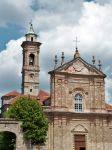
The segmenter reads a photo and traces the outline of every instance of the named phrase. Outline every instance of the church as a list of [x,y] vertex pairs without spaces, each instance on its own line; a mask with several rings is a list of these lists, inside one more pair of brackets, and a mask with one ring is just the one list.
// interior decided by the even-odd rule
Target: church
[[50,94],[44,91],[39,89],[39,73],[40,69],[39,60],[39,56],[41,43],[38,42],[37,35],[34,31],[32,23],[28,32],[25,36],[26,40],[22,42],[23,54],[22,79],[22,93],[18,93],[17,91],[13,91],[2,96],[2,112],[6,111],[11,104],[15,102],[16,97],[20,96],[21,94],[34,96],[37,97],[37,100],[40,100],[42,104],[43,110],[49,118],[49,128],[46,142],[41,148],[41,150],[112,150],[112,104],[107,104],[105,100],[105,80],[106,76],[102,70],[100,60],[98,67],[95,64],[95,59],[93,56],[92,64],[87,63],[86,60],[83,60],[77,46],[74,54],[73,59],[68,62],[64,63],[64,53],[62,53],[62,61],[60,66],[57,66],[57,56],[55,56],[55,66],[54,70],[49,71],[50,79]]

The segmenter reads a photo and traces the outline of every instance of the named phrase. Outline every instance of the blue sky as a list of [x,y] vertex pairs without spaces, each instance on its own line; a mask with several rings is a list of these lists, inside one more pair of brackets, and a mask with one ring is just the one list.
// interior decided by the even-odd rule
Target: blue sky
[[21,30],[24,28],[18,25],[9,23],[9,25],[8,23],[6,27],[0,27],[0,36],[1,34],[0,39],[0,51],[2,51],[5,47],[6,49],[6,44],[9,40],[10,42],[10,39],[17,39],[22,36],[24,35],[22,34],[24,34]]
[[107,74],[106,85],[106,101],[112,101],[112,65],[111,61],[112,53],[112,16],[112,0],[97,0],[93,1],[89,0],[84,1],[84,0],[36,0],[5,0],[0,2],[0,64],[0,96],[10,91],[15,89],[19,91],[21,90],[21,79],[22,57],[22,49],[20,45],[24,39],[24,36],[27,31],[30,20],[32,20],[35,32],[39,34],[38,41],[43,43],[41,47],[40,58],[40,66],[41,70],[40,75],[40,87],[46,90],[49,90],[49,77],[47,73],[48,71],[53,69],[54,64],[54,55],[57,54],[60,61],[61,53],[63,50],[67,61],[73,58],[75,45],[73,41],[75,39],[76,35],[80,41],[78,45],[81,55],[87,62],[91,63],[93,54],[96,58],[96,66],[99,59],[101,60],[102,64],[102,68],[105,74]]

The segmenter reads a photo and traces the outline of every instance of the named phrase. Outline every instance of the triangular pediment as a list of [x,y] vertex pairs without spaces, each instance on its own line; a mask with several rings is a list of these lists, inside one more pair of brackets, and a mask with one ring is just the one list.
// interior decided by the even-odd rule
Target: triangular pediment
[[89,74],[89,68],[88,70],[87,65],[86,67],[84,63],[82,63],[78,58],[77,61],[70,63],[72,64],[68,64],[68,66],[66,66],[63,70],[62,68],[61,72],[65,72],[75,74]]
[[71,61],[67,63],[66,63],[63,65],[59,67],[55,70],[56,72],[67,73],[73,74],[88,75],[97,75],[104,76],[105,78],[105,74],[94,66],[89,64],[80,57],[79,57],[75,59],[74,59]]
[[88,132],[86,128],[82,125],[79,124],[75,126],[74,129],[73,128],[71,132]]

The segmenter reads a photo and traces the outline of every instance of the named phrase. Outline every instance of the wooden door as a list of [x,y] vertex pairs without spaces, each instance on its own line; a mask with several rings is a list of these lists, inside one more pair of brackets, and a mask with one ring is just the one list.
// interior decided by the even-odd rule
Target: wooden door
[[85,135],[76,135],[74,136],[75,150],[86,150],[85,137]]

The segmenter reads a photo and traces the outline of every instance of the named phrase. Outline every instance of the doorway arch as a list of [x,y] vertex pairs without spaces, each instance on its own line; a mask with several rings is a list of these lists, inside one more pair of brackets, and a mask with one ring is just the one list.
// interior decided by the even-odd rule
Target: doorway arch
[[16,137],[16,142],[15,146],[16,144],[15,150],[27,150],[27,148],[26,141],[24,140],[22,128],[21,129],[22,122],[14,119],[2,118],[0,118],[0,132],[4,132],[13,133]]
[[0,150],[15,150],[16,148],[16,134],[12,132],[7,131],[4,131],[0,132]]

